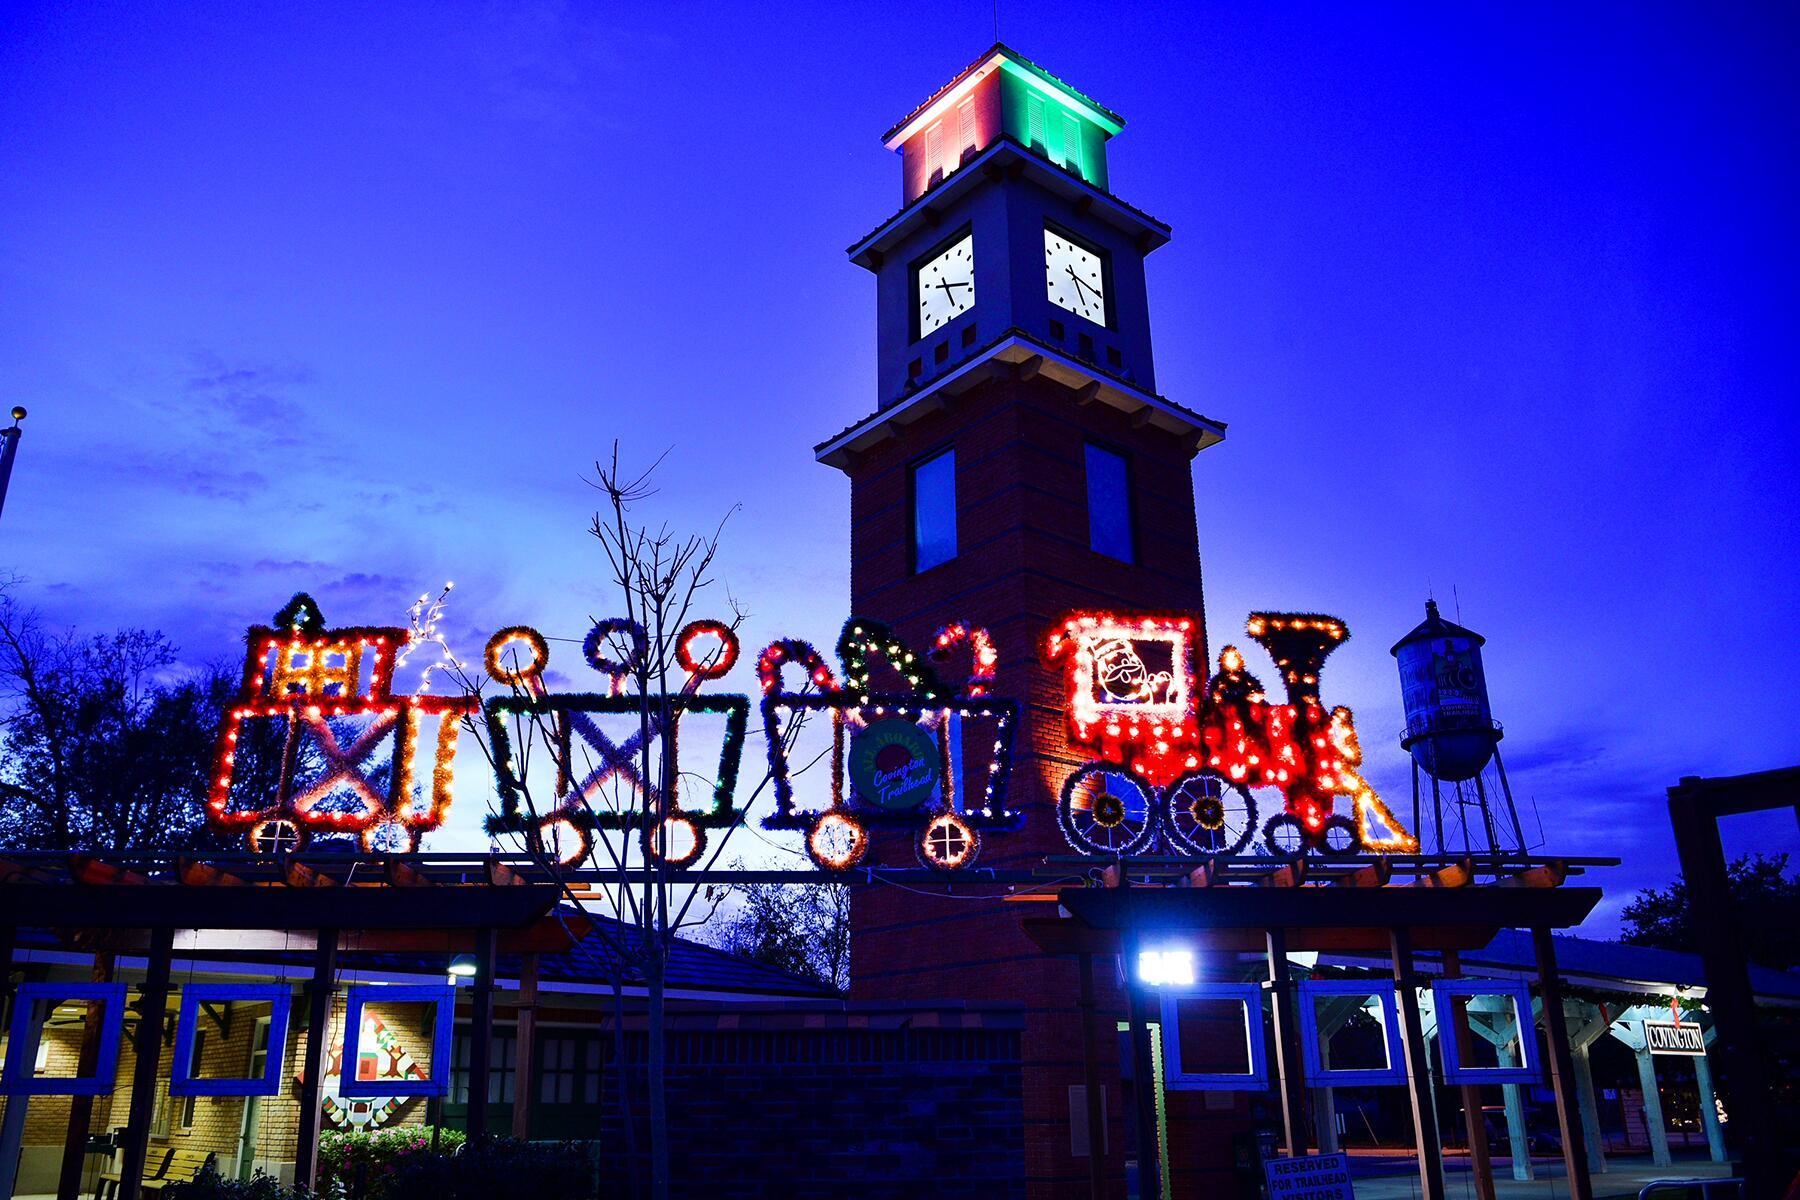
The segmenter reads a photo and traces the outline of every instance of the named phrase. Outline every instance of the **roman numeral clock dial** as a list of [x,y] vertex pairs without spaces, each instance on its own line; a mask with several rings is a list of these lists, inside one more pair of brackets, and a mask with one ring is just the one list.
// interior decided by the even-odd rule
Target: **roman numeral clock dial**
[[1057,305],[1101,325],[1107,324],[1104,263],[1098,254],[1046,228],[1045,235],[1046,281],[1048,298]]
[[918,267],[915,278],[917,303],[918,336],[923,337],[941,328],[973,307],[974,293],[972,235],[966,235]]

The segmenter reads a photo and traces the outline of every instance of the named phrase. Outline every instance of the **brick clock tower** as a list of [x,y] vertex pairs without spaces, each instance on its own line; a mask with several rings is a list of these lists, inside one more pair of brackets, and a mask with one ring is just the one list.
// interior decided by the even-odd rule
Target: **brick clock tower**
[[[1068,851],[1053,811],[1065,777],[1089,755],[1067,744],[1064,679],[1038,658],[1039,639],[1064,611],[1085,608],[1176,610],[1202,618],[1202,585],[1190,460],[1223,437],[1224,426],[1158,394],[1143,259],[1168,241],[1169,228],[1111,194],[1105,151],[1122,118],[1003,45],[995,46],[884,135],[903,160],[903,206],[848,251],[877,280],[877,411],[817,447],[817,459],[848,474],[852,490],[852,612],[888,623],[908,645],[925,646],[943,623],[960,619],[989,629],[1000,657],[992,693],[1021,705],[1010,801],[1027,815],[1018,832],[986,835],[977,867],[1031,868]],[[1004,902],[995,886],[957,883],[954,896],[877,886],[856,889],[852,912],[853,993],[861,1000],[1015,1001],[1027,1010],[1022,1044],[1027,1194],[1033,1197],[1087,1196],[1090,1164],[1072,1131],[1086,1126],[1079,991],[1074,962],[1046,957],[1019,932],[1027,905]],[[1125,1008],[1110,961],[1098,974],[1110,1186],[1119,1193],[1126,1128],[1114,1024]],[[914,863],[903,837],[875,837],[875,859],[894,866]],[[1203,633],[1196,658],[1208,662]]]

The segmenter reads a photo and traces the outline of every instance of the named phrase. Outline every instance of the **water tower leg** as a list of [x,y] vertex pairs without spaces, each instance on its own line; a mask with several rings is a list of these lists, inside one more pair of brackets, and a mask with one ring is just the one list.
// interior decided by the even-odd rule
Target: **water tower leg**
[[1493,756],[1502,790],[1520,853],[1526,852],[1526,842],[1517,808],[1505,771],[1498,745],[1495,744]]

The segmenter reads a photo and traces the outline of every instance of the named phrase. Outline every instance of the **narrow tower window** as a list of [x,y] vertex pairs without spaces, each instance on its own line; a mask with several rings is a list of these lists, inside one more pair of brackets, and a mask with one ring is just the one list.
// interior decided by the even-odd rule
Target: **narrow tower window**
[[1045,129],[1045,111],[1043,99],[1033,95],[1027,97],[1027,140],[1030,147],[1048,156],[1049,151]]
[[959,166],[961,156],[965,156],[972,150],[976,149],[978,138],[975,117],[973,96],[962,101],[959,107]]
[[1128,463],[1122,455],[1089,442],[1086,447],[1087,491],[1091,549],[1124,562],[1135,562]]
[[1062,162],[1065,167],[1078,175],[1083,175],[1081,128],[1080,120],[1072,114],[1065,111],[1061,115],[1062,131]]
[[944,133],[943,123],[939,122],[930,127],[926,135],[926,169],[928,183],[936,182],[945,170],[943,144]]
[[913,466],[911,474],[912,538],[913,571],[922,572],[955,557],[958,551],[956,517],[955,457],[953,450],[947,450]]

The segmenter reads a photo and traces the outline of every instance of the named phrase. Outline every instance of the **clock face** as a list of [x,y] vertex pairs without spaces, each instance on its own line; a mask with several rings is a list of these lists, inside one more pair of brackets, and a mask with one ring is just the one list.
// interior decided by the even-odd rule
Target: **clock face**
[[972,235],[965,235],[917,268],[916,283],[918,336],[923,337],[941,328],[973,307],[974,297]]
[[1104,263],[1098,254],[1061,236],[1047,228],[1045,234],[1046,283],[1049,300],[1067,310],[1102,325],[1107,323]]

